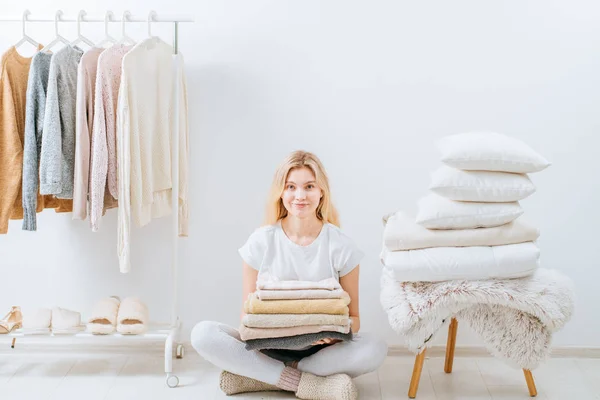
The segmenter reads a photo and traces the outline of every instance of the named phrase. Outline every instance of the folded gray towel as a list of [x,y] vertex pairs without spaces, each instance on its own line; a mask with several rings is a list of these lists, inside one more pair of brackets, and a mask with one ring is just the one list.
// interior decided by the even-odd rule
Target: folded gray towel
[[299,361],[302,359],[310,356],[331,345],[329,344],[322,344],[309,347],[308,349],[302,350],[273,349],[264,349],[260,350],[260,352],[272,358],[280,361],[286,363],[294,361]]
[[352,340],[352,331],[346,334],[337,332],[330,332],[327,331],[315,333],[298,335],[289,337],[273,338],[255,339],[247,340],[245,348],[249,350],[276,349],[299,350],[307,349],[309,347],[316,341],[326,338],[341,339],[339,340],[347,341]]

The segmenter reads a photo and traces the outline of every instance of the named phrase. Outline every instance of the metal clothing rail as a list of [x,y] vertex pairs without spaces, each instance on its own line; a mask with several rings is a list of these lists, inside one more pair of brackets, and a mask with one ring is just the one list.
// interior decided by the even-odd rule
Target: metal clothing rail
[[[163,17],[158,16],[155,12],[151,11],[150,13],[151,17],[150,18],[151,22],[157,22],[162,23],[169,22],[173,23],[178,22],[194,22],[193,18],[177,16]],[[28,13],[24,20],[27,22],[55,22],[55,17],[40,17],[30,18]],[[24,17],[8,17],[0,16],[0,22],[22,22]],[[83,16],[80,22],[106,22],[105,17],[101,18],[95,18]],[[125,22],[148,22],[148,18],[137,18],[131,15],[125,18]],[[122,18],[115,17],[111,11],[106,12],[109,15],[108,22],[123,22]],[[78,22],[77,17],[73,18],[66,18],[61,15],[58,19],[59,22]]]
[[[179,106],[180,81],[179,72],[179,59],[175,56],[175,85],[174,124],[171,141],[172,147],[172,211],[173,215],[172,226],[172,247],[171,262],[172,284],[171,321],[168,327],[164,324],[152,325],[146,334],[129,336],[117,334],[109,335],[103,335],[103,340],[122,340],[126,343],[136,339],[144,340],[160,338],[165,339],[165,369],[167,385],[172,388],[179,384],[179,378],[172,373],[173,349],[176,345],[176,358],[183,358],[184,350],[180,340],[181,324],[178,314],[178,272],[179,202]],[[88,18],[84,10],[80,10],[76,18],[64,18],[62,10],[57,10],[54,17],[40,17],[30,18],[30,10],[25,10],[21,17],[6,17],[0,16],[0,22],[21,22],[23,26],[23,35],[25,36],[25,23],[39,23],[54,22],[57,30],[58,22],[104,22],[106,28],[109,22],[148,22],[148,32],[151,37],[150,23],[173,23],[173,46],[174,54],[178,55],[178,23],[195,22],[192,18],[181,16],[160,17],[155,11],[150,11],[147,18],[136,18],[128,11],[124,12],[122,18],[116,18],[111,11],[107,11],[104,18]],[[12,338],[13,349],[17,337],[26,337],[30,335],[26,330],[18,329],[7,335]],[[81,332],[71,335],[75,337],[93,337],[93,335]],[[43,337],[55,337],[51,333],[47,335],[34,335],[38,340]],[[60,337],[66,337],[62,333]]]

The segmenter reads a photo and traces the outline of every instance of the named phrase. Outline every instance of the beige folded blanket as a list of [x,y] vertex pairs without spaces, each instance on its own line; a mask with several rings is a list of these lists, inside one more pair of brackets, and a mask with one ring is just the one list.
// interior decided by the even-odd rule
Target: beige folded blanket
[[247,327],[254,328],[279,328],[314,325],[332,325],[345,326],[349,324],[349,320],[348,316],[340,315],[318,314],[248,314],[243,317],[242,324]]
[[417,223],[413,215],[400,211],[387,218],[384,233],[384,245],[390,251],[412,250],[436,247],[457,247],[494,246],[523,243],[536,240],[539,236],[539,229],[527,223],[521,218],[496,227],[440,230],[428,229]]
[[257,298],[261,300],[280,300],[303,299],[323,299],[342,298],[344,293],[343,289],[328,290],[322,289],[306,289],[302,290],[257,290]]
[[333,325],[313,325],[282,328],[249,328],[242,325],[239,328],[240,337],[243,341],[256,339],[275,338],[289,337],[294,336],[312,333],[317,333],[326,331],[331,332],[335,332],[348,334],[350,329],[349,323],[347,326]]
[[258,299],[256,293],[251,293],[244,306],[246,313],[251,314],[324,314],[347,315],[349,314],[348,304],[350,303],[350,298],[348,294],[344,293],[343,298],[337,299],[315,299],[283,300],[269,300],[265,301]]

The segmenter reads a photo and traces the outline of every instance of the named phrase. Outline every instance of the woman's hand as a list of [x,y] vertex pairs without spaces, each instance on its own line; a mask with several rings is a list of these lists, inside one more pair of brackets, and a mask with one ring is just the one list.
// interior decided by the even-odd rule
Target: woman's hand
[[328,338],[324,338],[322,339],[317,341],[311,344],[314,346],[314,345],[329,344],[334,344],[341,341],[340,339]]

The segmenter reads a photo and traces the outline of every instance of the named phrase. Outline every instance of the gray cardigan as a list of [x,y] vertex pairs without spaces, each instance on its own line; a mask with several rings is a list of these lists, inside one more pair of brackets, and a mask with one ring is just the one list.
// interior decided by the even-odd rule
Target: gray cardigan
[[73,195],[75,145],[76,111],[77,67],[83,52],[79,47],[67,45],[52,56],[49,72],[47,95],[43,127],[40,169],[40,194],[54,194],[57,198],[72,199]]
[[24,212],[22,230],[36,231],[36,217],[40,154],[42,145],[42,135],[49,70],[52,54],[38,52],[33,56],[29,72],[26,96],[26,107],[23,164],[22,193],[22,201]]

